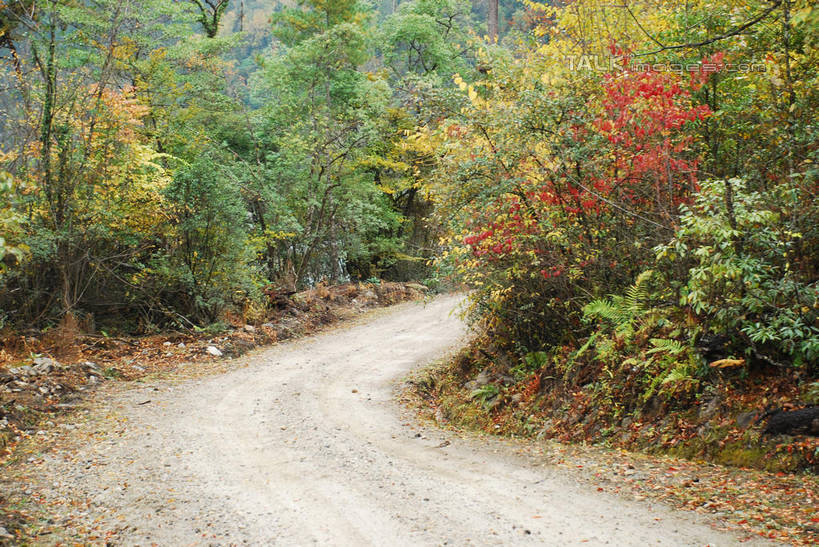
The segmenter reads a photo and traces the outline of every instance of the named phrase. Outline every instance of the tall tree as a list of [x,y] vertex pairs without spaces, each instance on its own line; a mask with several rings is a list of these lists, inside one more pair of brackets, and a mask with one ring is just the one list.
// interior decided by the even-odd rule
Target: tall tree
[[488,35],[491,42],[495,42],[498,38],[499,22],[499,0],[487,0],[488,4]]
[[229,0],[189,0],[199,9],[200,13],[199,20],[208,37],[213,38],[218,34],[220,21],[224,13],[227,9],[229,5]]
[[[35,0],[27,11],[17,11],[20,27],[29,31],[16,34],[19,55],[7,61],[19,66],[24,77],[10,80],[13,86],[2,89],[3,97],[27,97],[6,114],[14,134],[3,138],[7,153],[0,152],[0,163],[14,175],[21,209],[25,210],[31,261],[16,276],[17,290],[29,296],[16,306],[25,318],[64,318],[93,309],[104,309],[111,300],[123,306],[135,296],[131,278],[144,267],[163,230],[157,227],[167,218],[158,211],[162,201],[158,191],[168,182],[163,165],[145,137],[145,125],[158,117],[151,100],[147,67],[165,58],[173,40],[165,30],[178,25],[189,30],[191,21],[179,4],[156,0],[98,0],[92,3],[63,0]],[[187,74],[198,72],[191,62],[185,68]]]
[[259,96],[268,106],[264,132],[272,137],[265,193],[270,195],[271,178],[278,187],[276,192],[287,196],[295,228],[290,237],[286,269],[295,284],[305,284],[320,277],[338,278],[345,274],[343,264],[353,254],[369,252],[359,237],[366,231],[389,227],[394,221],[364,162],[368,148],[378,136],[378,125],[383,123],[388,94],[386,82],[359,69],[371,58],[369,25],[372,12],[357,0],[306,0],[297,8],[284,10],[274,16],[275,33],[287,49],[284,55],[267,63]]

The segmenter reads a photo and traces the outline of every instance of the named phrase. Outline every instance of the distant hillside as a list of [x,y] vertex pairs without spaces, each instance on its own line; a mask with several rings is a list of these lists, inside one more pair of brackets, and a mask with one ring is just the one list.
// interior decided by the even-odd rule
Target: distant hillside
[[[269,27],[269,17],[280,6],[295,6],[298,2],[294,0],[231,0],[231,5],[223,19],[222,32],[236,32],[243,30],[254,34],[266,32]],[[513,19],[516,13],[524,7],[521,0],[500,0],[500,23],[501,35],[508,29],[508,22]],[[388,17],[406,0],[375,0],[375,5],[380,19]],[[487,0],[472,0],[474,20],[480,25],[486,20]]]

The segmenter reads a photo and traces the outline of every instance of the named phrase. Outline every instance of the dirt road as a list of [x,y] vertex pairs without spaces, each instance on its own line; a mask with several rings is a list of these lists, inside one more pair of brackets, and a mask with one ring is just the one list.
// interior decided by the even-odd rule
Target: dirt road
[[91,420],[81,424],[61,424],[62,447],[30,462],[28,491],[52,511],[55,524],[88,534],[107,532],[112,543],[152,545],[231,544],[433,545],[496,544],[728,545],[737,539],[715,531],[699,517],[643,502],[626,501],[570,479],[558,469],[519,455],[505,442],[471,439],[416,425],[394,400],[395,383],[412,369],[424,365],[460,344],[466,332],[460,320],[450,313],[459,299],[443,296],[427,304],[407,303],[378,313],[354,325],[245,356],[246,365],[220,375],[184,381],[158,381],[130,387],[110,386],[99,390]]

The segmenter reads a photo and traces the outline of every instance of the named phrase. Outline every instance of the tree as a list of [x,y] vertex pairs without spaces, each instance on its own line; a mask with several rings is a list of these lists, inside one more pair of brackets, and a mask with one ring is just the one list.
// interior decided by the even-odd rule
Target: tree
[[416,129],[433,127],[458,105],[453,99],[454,86],[451,77],[453,73],[468,73],[474,48],[470,46],[469,25],[470,4],[464,0],[416,0],[404,4],[382,24],[379,41],[384,61],[390,71],[389,81],[394,93],[386,132],[381,136],[377,155],[378,161],[373,163],[379,185],[389,194],[396,210],[401,211],[404,218],[398,234],[403,238],[402,256],[389,271],[389,275],[403,280],[428,276],[428,263],[435,253],[436,241],[440,236],[436,226],[427,220],[434,206],[422,182],[435,164],[435,151],[412,137]]
[[[385,221],[384,210],[371,174],[362,163],[371,142],[376,138],[389,91],[383,80],[358,70],[369,58],[369,35],[366,29],[371,13],[355,0],[324,2],[304,1],[301,8],[286,9],[274,16],[275,32],[287,49],[281,57],[267,61],[262,73],[258,96],[275,97],[275,102],[265,101],[263,128],[269,136],[268,172],[275,175],[260,182],[263,187],[275,182],[277,191],[286,196],[297,225],[288,250],[289,271],[282,274],[300,285],[321,277],[338,278],[346,275],[341,265],[347,257],[349,236],[368,231],[368,225]],[[269,190],[260,187],[258,194],[268,194]]]
[[[384,61],[393,73],[395,82],[400,86],[410,84],[399,80],[411,75],[422,77],[437,77],[434,82],[438,86],[448,84],[452,74],[466,68],[465,55],[468,51],[466,29],[468,25],[469,4],[464,0],[416,0],[401,5],[398,12],[389,17],[380,28],[381,44]],[[398,92],[402,91],[403,87],[399,87]]]
[[220,167],[226,161],[212,152],[204,152],[192,163],[177,171],[172,181],[162,193],[169,204],[173,233],[166,237],[167,251],[156,258],[157,265],[167,282],[159,290],[166,294],[187,317],[206,324],[215,320],[230,303],[229,297],[240,287],[249,292],[252,284],[247,274],[250,270],[248,263],[250,259],[247,241],[247,216],[238,186],[225,176]]
[[[139,310],[145,325],[152,323],[154,309],[168,310],[151,295],[151,271],[146,265],[162,245],[162,234],[168,231],[160,191],[169,183],[168,166],[179,162],[154,150],[194,154],[202,145],[205,121],[201,113],[206,102],[212,120],[225,93],[199,101],[202,90],[220,91],[213,78],[201,83],[203,53],[196,51],[196,40],[183,43],[184,63],[174,45],[189,34],[191,19],[181,4],[157,1],[101,0],[92,4],[52,0],[41,0],[31,4],[31,10],[15,12],[17,24],[31,32],[15,34],[18,56],[8,59],[8,67],[18,66],[23,77],[11,80],[15,87],[3,89],[3,99],[12,99],[5,144],[10,152],[0,155],[1,164],[15,176],[13,203],[25,216],[23,241],[28,249],[27,259],[10,268],[0,295],[0,305],[18,310],[19,318],[32,322],[92,313],[117,315],[117,309]],[[219,40],[207,40],[212,47],[219,47]]]
[[[92,188],[104,180],[109,170],[108,157],[132,135],[128,125],[138,123],[139,112],[133,108],[122,117],[114,110],[123,105],[128,110],[132,105],[119,101],[111,87],[117,59],[123,52],[119,46],[123,23],[135,6],[123,0],[108,0],[93,8],[80,5],[62,4],[54,0],[44,0],[38,4],[36,23],[42,38],[32,40],[29,44],[33,62],[41,77],[42,106],[27,110],[28,123],[37,128],[39,141],[35,155],[30,158],[28,173],[35,175],[31,182],[40,190],[34,195],[38,209],[38,222],[53,248],[60,287],[61,313],[66,316],[71,313],[87,286],[86,271],[91,257],[79,242],[84,229],[79,218]],[[62,66],[71,66],[79,61],[87,62],[85,71],[61,71]]]
[[200,13],[199,20],[206,34],[209,38],[213,38],[218,34],[220,21],[222,17],[229,5],[229,0],[190,0],[199,10]]
[[499,8],[499,4],[498,0],[487,0],[488,6],[488,15],[487,20],[488,36],[491,43],[497,42],[498,38]]

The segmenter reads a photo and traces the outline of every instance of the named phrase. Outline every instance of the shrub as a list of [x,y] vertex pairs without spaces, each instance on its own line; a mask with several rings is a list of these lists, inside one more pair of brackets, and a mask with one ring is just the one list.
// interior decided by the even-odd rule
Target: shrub
[[689,308],[701,322],[701,331],[726,335],[749,356],[773,363],[788,360],[794,366],[815,365],[819,356],[819,285],[802,274],[796,266],[798,246],[804,234],[793,231],[786,215],[772,204],[793,202],[784,195],[798,191],[791,187],[778,187],[765,193],[749,191],[743,180],[705,181],[692,206],[684,206],[679,228],[670,244],[657,247],[658,259],[672,268],[680,264],[685,266],[685,277],[679,288],[680,305]]
[[247,242],[247,213],[243,205],[238,187],[222,175],[215,159],[209,155],[203,155],[190,165],[179,170],[164,194],[169,203],[173,229],[168,241],[169,251],[158,259],[156,267],[167,285],[165,292],[175,293],[169,301],[180,308],[180,312],[202,322],[214,321],[231,300],[235,291],[245,286],[248,290],[254,285]]

